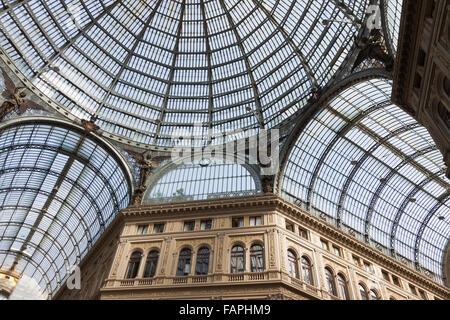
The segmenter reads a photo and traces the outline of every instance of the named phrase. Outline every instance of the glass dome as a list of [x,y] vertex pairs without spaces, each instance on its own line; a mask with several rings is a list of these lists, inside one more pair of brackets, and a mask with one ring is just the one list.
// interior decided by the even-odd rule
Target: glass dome
[[348,55],[365,14],[368,1],[323,1],[303,0],[299,1],[217,0],[89,1],[29,0],[9,4],[9,8],[0,10],[0,42],[3,49],[34,86],[69,110],[72,115],[85,119],[95,118],[101,129],[115,136],[120,136],[137,143],[156,146],[171,146],[170,134],[176,126],[192,131],[192,124],[201,123],[204,128],[214,128],[222,132],[238,128],[272,128],[304,107],[312,91],[328,83]]

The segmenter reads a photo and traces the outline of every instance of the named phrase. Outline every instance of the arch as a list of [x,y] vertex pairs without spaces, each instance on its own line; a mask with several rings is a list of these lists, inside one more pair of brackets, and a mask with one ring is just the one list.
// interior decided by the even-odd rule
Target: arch
[[[325,100],[320,111],[315,113],[310,121],[302,124],[299,136],[295,137],[291,134],[285,143],[285,148],[290,149],[280,181],[279,189],[281,196],[313,214],[326,220],[361,240],[387,253],[397,243],[393,256],[397,258],[406,257],[410,262],[414,261],[415,242],[411,240],[428,224],[427,230],[440,230],[438,234],[448,234],[450,228],[436,219],[427,220],[428,209],[441,202],[444,209],[449,207],[437,196],[450,187],[450,181],[444,177],[445,167],[441,154],[427,130],[411,117],[391,102],[391,81],[387,79],[371,79],[353,83],[337,93],[334,98]],[[425,254],[417,253],[419,270],[425,269],[437,275],[441,274],[440,262],[445,238],[427,233],[432,249]]]
[[332,268],[328,266],[327,265],[324,269],[325,275],[326,286],[329,294],[333,296],[338,296],[335,279],[334,273]]
[[367,287],[364,283],[360,282],[358,284],[358,288],[361,299],[362,300],[369,300],[369,294],[367,288]]
[[378,290],[372,288],[369,292],[370,300],[379,300],[381,299],[381,295],[379,294]]
[[211,251],[209,246],[203,246],[198,249],[197,253],[196,262],[195,274],[198,275],[205,275],[209,273],[210,264],[211,258]]
[[135,249],[131,254],[128,263],[127,270],[125,276],[126,279],[133,279],[137,277],[139,270],[139,269],[143,254],[143,250]]
[[253,272],[263,272],[265,269],[265,261],[264,246],[259,243],[261,242],[253,242],[253,243],[250,248],[250,271]]
[[[94,133],[86,131],[84,128],[63,120],[32,116],[26,116],[5,121],[0,124],[0,164],[0,179],[1,183],[0,198],[0,239],[13,238],[22,239],[22,248],[14,248],[10,246],[9,250],[24,250],[27,246],[48,248],[42,252],[50,262],[45,267],[55,264],[55,280],[44,287],[52,289],[47,295],[51,295],[69,275],[70,266],[77,264],[99,237],[118,212],[129,204],[133,190],[134,180],[127,162],[113,146]],[[6,262],[17,266],[24,255],[5,255],[0,263],[4,267]],[[42,285],[42,273],[34,273],[35,280]],[[38,259],[39,250],[35,250],[30,259]],[[12,229],[16,230],[14,235],[10,233]],[[30,263],[28,268],[35,268]]]
[[312,260],[308,257],[306,255],[302,255],[301,259],[302,273],[302,278],[304,282],[310,285],[314,285],[313,269],[312,264]]
[[346,300],[350,300],[349,290],[348,288],[347,279],[343,274],[339,272],[337,275],[337,284],[339,296],[342,299]]
[[392,79],[392,75],[385,70],[381,69],[370,69],[357,72],[357,73],[348,75],[348,76],[334,83],[321,94],[317,101],[313,101],[306,107],[304,112],[298,115],[292,122],[291,127],[283,144],[280,154],[280,169],[277,174],[275,180],[275,185],[277,192],[281,194],[281,185],[283,176],[291,153],[294,148],[299,136],[300,136],[310,122],[310,120],[319,114],[327,105],[331,101],[339,94],[357,84],[363,83],[367,81],[378,79]]
[[289,271],[290,276],[294,278],[299,278],[298,257],[297,252],[290,248],[287,251],[288,273]]
[[155,276],[159,258],[160,252],[160,251],[155,249],[151,249],[148,253],[147,255],[146,262],[143,275],[143,278],[152,278]]
[[[255,195],[262,192],[262,183],[260,179],[260,174],[254,165],[249,165],[247,159],[238,159],[239,163],[234,163],[227,160],[216,158],[210,159],[208,165],[204,166],[197,160],[192,162],[190,158],[183,158],[176,163],[171,161],[159,168],[148,178],[147,187],[142,200],[143,204],[163,202],[199,200],[214,198]],[[221,183],[215,183],[220,177]]]
[[186,276],[190,274],[191,272],[192,256],[192,252],[193,252],[189,247],[185,247],[180,250],[180,251],[178,259],[178,263],[177,267],[176,276]]
[[245,252],[245,247],[239,244],[234,244],[230,252],[230,273],[240,273],[245,272],[246,265]]

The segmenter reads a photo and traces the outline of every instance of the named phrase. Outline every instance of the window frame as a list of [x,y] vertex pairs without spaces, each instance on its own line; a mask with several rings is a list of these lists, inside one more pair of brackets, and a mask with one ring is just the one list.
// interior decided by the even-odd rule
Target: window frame
[[164,233],[165,227],[165,223],[155,223],[153,226],[153,234]]
[[[195,275],[207,275],[209,272],[210,260],[211,252],[209,248],[207,247],[202,247],[198,250],[196,260]],[[199,272],[199,266],[201,270]]]
[[298,260],[297,255],[292,249],[288,249],[287,252],[288,258],[288,262],[289,272],[290,276],[294,278],[299,279],[299,275]]
[[[245,226],[244,217],[240,216],[241,217],[232,217],[232,228],[241,228]],[[238,225],[235,225],[236,220],[237,221],[239,222]]]
[[183,231],[186,232],[196,231],[195,230],[195,220],[187,220],[189,221],[184,221]]
[[[250,272],[255,273],[259,273],[264,272],[265,268],[265,261],[264,248],[265,247],[260,244],[256,243],[251,246],[250,251]],[[260,266],[255,266],[254,264],[255,258],[257,262],[258,261],[259,261],[258,257],[262,261],[262,265]],[[258,247],[261,249],[256,250],[253,248]]]
[[[237,244],[232,247],[230,254],[230,273],[241,273],[245,272],[245,265],[246,261],[245,256],[245,248],[241,245]],[[242,267],[242,270],[238,269],[239,263],[239,262],[243,262],[241,263]],[[243,249],[241,250],[234,250],[238,248]],[[235,262],[235,266],[233,268],[233,262]]]
[[[263,224],[262,220],[262,216],[250,216],[249,219],[249,226],[255,227],[256,226],[262,226]],[[259,217],[259,225],[257,222],[258,220],[257,220]],[[252,222],[253,220],[253,224]]]
[[127,268],[125,276],[125,279],[135,279],[138,275],[141,263],[142,257],[142,252],[138,250],[134,250],[131,254],[129,259],[128,260]]
[[[144,269],[143,279],[144,278],[152,278],[155,276],[158,264],[159,256],[160,252],[157,250],[152,250],[147,254],[146,263]],[[156,253],[156,256],[152,255],[152,253]]]
[[[189,276],[191,272],[192,262],[192,250],[189,248],[183,248],[180,252],[178,256],[178,261],[176,275],[177,277],[184,276]],[[188,266],[188,271],[186,274],[186,266]],[[180,266],[182,266],[181,270]]]

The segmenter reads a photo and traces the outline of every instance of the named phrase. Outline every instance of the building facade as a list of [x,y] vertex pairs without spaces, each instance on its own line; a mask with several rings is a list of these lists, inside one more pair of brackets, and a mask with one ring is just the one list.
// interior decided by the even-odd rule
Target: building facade
[[111,225],[106,237],[101,238],[81,264],[81,290],[64,287],[55,295],[55,299],[269,299],[324,300],[436,300],[450,299],[450,290],[364,243],[278,197],[269,195],[262,195],[258,197],[173,203],[169,205],[154,205],[134,207],[123,210]]

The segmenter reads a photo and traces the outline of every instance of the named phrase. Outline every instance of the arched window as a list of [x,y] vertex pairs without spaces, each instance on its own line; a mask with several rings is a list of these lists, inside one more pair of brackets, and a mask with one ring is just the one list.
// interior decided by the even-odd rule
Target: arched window
[[361,297],[361,300],[369,300],[368,294],[366,289],[365,286],[360,283],[359,285],[359,289]]
[[159,252],[155,250],[152,250],[148,255],[146,261],[145,270],[144,268],[144,273],[143,277],[145,278],[154,277],[155,274],[159,256]]
[[380,298],[377,292],[376,291],[372,289],[371,291],[370,289],[370,300],[380,300]]
[[349,296],[348,292],[347,283],[345,278],[342,274],[338,274],[337,277],[338,287],[339,297],[345,300],[349,300]]
[[256,244],[251,247],[250,252],[250,254],[251,272],[263,272],[264,270],[264,257],[263,248],[260,244]]
[[295,253],[291,250],[288,250],[288,260],[289,272],[291,276],[295,278],[299,278],[298,271],[298,266],[297,257]]
[[190,274],[191,264],[191,259],[192,253],[190,249],[184,249],[180,252],[177,270],[176,276],[185,276]]
[[137,276],[141,260],[142,255],[141,252],[137,251],[134,251],[130,257],[126,274],[126,278],[130,279],[135,278]]
[[310,285],[313,285],[313,283],[312,266],[310,260],[306,257],[302,257],[301,261],[302,269],[302,273],[303,281]]
[[231,273],[237,273],[244,272],[245,268],[244,248],[241,246],[237,245],[232,248],[231,253]]
[[334,276],[332,272],[329,268],[325,268],[325,270],[326,282],[328,287],[328,291],[331,295],[336,296],[337,296],[337,292],[336,287]]
[[204,275],[208,274],[209,268],[210,250],[204,247],[200,249],[199,250],[197,254],[196,268],[195,273],[197,275]]

